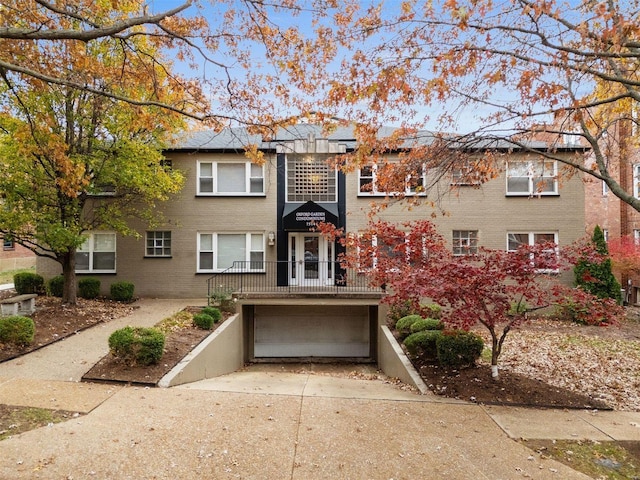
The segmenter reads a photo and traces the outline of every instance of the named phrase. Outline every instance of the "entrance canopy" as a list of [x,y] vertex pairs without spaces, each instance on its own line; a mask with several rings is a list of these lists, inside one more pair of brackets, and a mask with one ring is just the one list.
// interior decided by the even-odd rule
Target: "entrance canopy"
[[286,231],[297,231],[306,232],[312,230],[314,226],[320,223],[329,223],[338,226],[338,208],[337,204],[321,204],[309,201],[301,205],[297,204],[287,204],[284,209],[283,216],[283,229]]

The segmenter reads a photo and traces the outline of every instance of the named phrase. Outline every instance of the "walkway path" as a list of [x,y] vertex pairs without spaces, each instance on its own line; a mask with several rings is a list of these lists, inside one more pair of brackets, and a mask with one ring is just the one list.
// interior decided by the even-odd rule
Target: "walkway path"
[[394,384],[380,380],[355,380],[308,373],[292,373],[254,369],[169,389],[132,387],[76,382],[106,351],[106,339],[113,330],[127,324],[150,326],[193,301],[144,299],[133,315],[86,331],[21,358],[0,364],[0,404],[61,408],[82,414],[63,423],[39,429],[0,442],[0,479],[44,478],[49,479],[189,479],[193,478],[282,480],[349,479],[506,479],[523,478],[546,479],[584,479],[588,477],[554,461],[541,457],[514,440],[522,438],[623,439],[640,441],[640,413],[569,411],[486,407],[400,391]]

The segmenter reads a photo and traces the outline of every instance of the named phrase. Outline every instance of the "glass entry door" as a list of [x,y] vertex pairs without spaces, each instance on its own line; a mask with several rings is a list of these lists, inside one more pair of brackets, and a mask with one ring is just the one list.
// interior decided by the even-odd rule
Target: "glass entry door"
[[334,275],[334,244],[319,234],[311,233],[291,233],[289,236],[289,257],[290,261],[289,274],[289,285],[306,286],[318,286],[333,285]]

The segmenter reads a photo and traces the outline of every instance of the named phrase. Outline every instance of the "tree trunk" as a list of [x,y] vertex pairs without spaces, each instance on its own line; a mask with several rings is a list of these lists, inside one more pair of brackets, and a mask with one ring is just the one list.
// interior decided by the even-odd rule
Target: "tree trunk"
[[77,298],[77,290],[75,268],[75,249],[62,255],[61,261],[63,272],[64,283],[63,290],[62,303],[75,305]]
[[501,345],[496,334],[494,329],[490,328],[489,330],[491,334],[492,342],[491,368],[491,374],[494,381],[499,379],[498,360],[500,353],[501,349]]

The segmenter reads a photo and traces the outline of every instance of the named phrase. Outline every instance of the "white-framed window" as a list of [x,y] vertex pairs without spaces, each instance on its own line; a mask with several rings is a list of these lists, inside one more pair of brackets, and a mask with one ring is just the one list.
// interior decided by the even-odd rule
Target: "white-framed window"
[[325,154],[287,154],[286,161],[286,174],[287,202],[296,203],[304,203],[308,201],[333,203],[337,202],[337,187],[338,169],[328,161],[331,155]]
[[264,195],[264,167],[248,161],[244,162],[198,161],[197,168],[197,195],[235,195],[239,196],[248,195]]
[[604,196],[608,196],[609,192],[609,188],[605,181],[602,181],[602,195]]
[[[557,256],[558,234],[557,232],[509,232],[507,235],[507,251],[514,252],[518,250],[518,248],[524,245],[532,246],[547,243],[552,243],[556,246],[543,253],[546,255],[552,255]],[[551,272],[551,270],[545,269],[540,269],[540,272]],[[535,258],[531,258],[534,266],[536,262]]]
[[452,241],[453,255],[459,256],[466,255],[473,255],[478,253],[478,230],[453,230]]
[[425,195],[427,190],[427,180],[426,167],[422,166],[418,174],[406,175],[404,179],[396,179],[397,176],[390,172],[387,176],[385,170],[392,170],[395,166],[391,164],[380,165],[375,164],[362,166],[358,171],[359,196],[376,195],[380,196],[395,195],[403,195],[407,196],[420,195]]
[[171,231],[146,231],[146,240],[145,257],[171,257]]
[[263,233],[216,233],[204,232],[198,234],[198,259],[197,272],[222,272],[233,267],[236,261],[235,265],[240,271],[253,272],[262,272],[266,269],[264,264],[265,256],[265,237]]
[[634,164],[633,167],[633,193],[634,197],[639,198],[640,198],[640,164]]
[[87,273],[116,273],[116,234],[112,232],[89,232],[85,234],[86,238],[84,242],[76,251],[76,272]]
[[640,245],[640,229],[634,229],[633,232],[634,242],[636,245]]
[[507,163],[507,195],[513,196],[558,195],[557,162],[552,160],[541,160],[509,160]]

